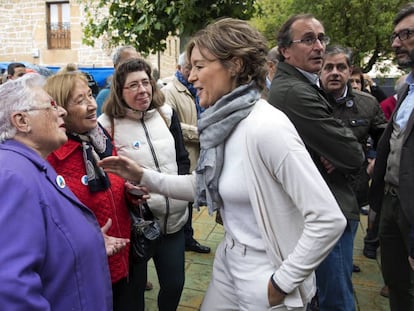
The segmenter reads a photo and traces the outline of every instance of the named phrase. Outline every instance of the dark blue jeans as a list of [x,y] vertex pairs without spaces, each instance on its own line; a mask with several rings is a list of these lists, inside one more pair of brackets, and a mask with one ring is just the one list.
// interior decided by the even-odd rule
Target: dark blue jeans
[[354,232],[355,232],[359,222],[355,220],[348,220],[347,225],[340,239],[330,253],[316,270],[316,279],[318,291],[319,307],[319,311],[355,311],[355,304],[352,281],[353,255],[353,248]]
[[[160,243],[158,244],[153,258],[160,286],[160,290],[158,294],[158,305],[159,311],[176,311],[179,303],[184,285],[185,277],[185,252],[184,231],[182,227],[178,232],[162,236]],[[147,263],[132,263],[132,271],[131,276],[135,280],[131,280],[135,285],[139,302],[138,311],[145,310],[145,301],[144,296],[147,279]]]

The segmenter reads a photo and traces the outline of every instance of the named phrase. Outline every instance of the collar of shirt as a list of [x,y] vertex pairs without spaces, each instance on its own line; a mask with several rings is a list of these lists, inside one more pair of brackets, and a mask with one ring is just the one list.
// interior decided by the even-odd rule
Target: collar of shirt
[[399,108],[395,116],[394,122],[401,128],[399,129],[404,129],[413,110],[414,106],[414,77],[412,72],[407,76],[406,81],[406,83],[409,84],[409,90],[407,95],[404,99]]
[[270,80],[268,76],[266,76],[266,86],[268,90],[270,90],[271,84],[272,81]]
[[316,86],[320,87],[319,76],[317,74],[311,73],[308,72],[301,69],[297,67],[294,67],[299,71],[313,84],[318,85]]
[[348,95],[348,87],[349,86],[345,85],[344,91],[342,95],[343,96],[341,96],[337,98],[336,97],[336,102],[339,102],[346,98]]

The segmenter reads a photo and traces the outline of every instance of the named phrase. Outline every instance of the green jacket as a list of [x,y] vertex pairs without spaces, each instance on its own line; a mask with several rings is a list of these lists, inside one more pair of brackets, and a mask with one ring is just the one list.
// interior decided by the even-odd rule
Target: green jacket
[[344,121],[345,125],[351,129],[365,150],[367,142],[369,136],[374,140],[375,147],[387,124],[387,121],[381,108],[375,97],[367,93],[354,90],[348,85],[348,91],[346,96],[338,102],[332,101],[333,113],[334,116]]
[[[362,147],[350,129],[343,125],[342,121],[334,117],[332,108],[326,97],[325,93],[317,85],[313,84],[299,71],[295,67],[283,62],[279,62],[276,74],[272,83],[268,99],[269,103],[283,111],[293,123],[306,146],[313,160],[336,199],[342,211],[347,219],[359,220],[359,209],[355,194],[350,183],[349,174],[357,172],[363,164],[365,157]],[[329,175],[320,161],[320,157],[325,157],[335,168]]]
[[[365,92],[354,90],[348,84],[348,90],[345,97],[337,101],[333,97],[331,102],[333,110],[333,116],[344,121],[344,125],[351,129],[363,148],[367,157],[375,157],[375,147],[387,124],[384,114],[376,98]],[[352,185],[357,197],[358,203],[360,207],[365,206],[368,202],[368,193],[370,176],[365,172],[369,161],[365,161],[359,172],[352,176]],[[373,146],[368,147],[368,137],[372,137]]]

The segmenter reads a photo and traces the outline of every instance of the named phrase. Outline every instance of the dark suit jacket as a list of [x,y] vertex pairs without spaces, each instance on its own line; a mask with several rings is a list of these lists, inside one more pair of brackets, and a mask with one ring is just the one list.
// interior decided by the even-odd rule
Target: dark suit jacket
[[[284,112],[295,126],[315,163],[336,199],[342,211],[347,219],[359,220],[359,208],[347,174],[358,171],[364,162],[365,156],[360,144],[350,129],[345,126],[342,121],[334,117],[332,108],[328,101],[324,92],[320,88],[313,84],[300,72],[295,67],[283,62],[279,62],[277,72],[272,82],[268,102]],[[321,155],[336,167],[332,173],[328,174],[322,164],[320,159]]]
[[[412,113],[407,124],[404,135],[400,161],[399,184],[399,194],[401,207],[407,218],[410,223],[414,224],[414,114]],[[377,146],[377,156],[374,171],[370,194],[370,206],[376,211],[380,211],[382,204],[384,193],[384,178],[386,171],[388,155],[390,151],[390,139],[393,129],[393,124],[392,120],[395,114],[408,93],[409,86],[407,84],[401,91],[396,108]]]

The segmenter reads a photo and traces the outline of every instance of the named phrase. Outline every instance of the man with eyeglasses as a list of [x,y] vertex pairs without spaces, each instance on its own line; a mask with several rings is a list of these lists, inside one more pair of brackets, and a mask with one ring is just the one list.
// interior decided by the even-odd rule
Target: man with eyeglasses
[[396,57],[398,65],[402,68],[412,68],[406,79],[406,84],[399,92],[396,108],[377,146],[377,155],[371,188],[370,205],[375,211],[381,211],[380,216],[379,234],[382,272],[385,282],[389,288],[389,301],[391,311],[414,311],[414,271],[412,270],[414,253],[414,234],[413,230],[414,220],[414,116],[413,112],[414,104],[414,3],[410,3],[398,12],[394,20],[394,31],[390,38]]
[[321,264],[316,271],[319,305],[319,311],[330,311],[334,310],[355,311],[355,306],[352,282],[352,272],[353,236],[351,228],[351,223],[359,220],[359,209],[356,197],[351,187],[348,175],[359,170],[363,163],[365,158],[362,148],[360,144],[349,128],[345,127],[339,119],[334,118],[331,106],[328,101],[325,92],[320,88],[318,75],[321,69],[326,46],[329,42],[329,38],[325,34],[323,24],[310,14],[294,15],[283,25],[278,34],[279,62],[276,75],[272,83],[268,100],[271,104],[285,112],[295,126],[319,170],[335,197],[348,222],[347,226],[343,234],[328,256]]

